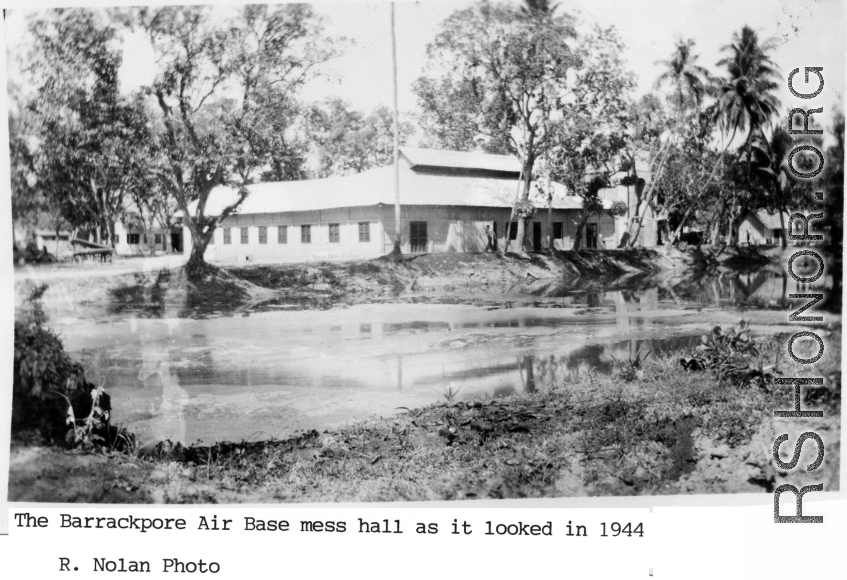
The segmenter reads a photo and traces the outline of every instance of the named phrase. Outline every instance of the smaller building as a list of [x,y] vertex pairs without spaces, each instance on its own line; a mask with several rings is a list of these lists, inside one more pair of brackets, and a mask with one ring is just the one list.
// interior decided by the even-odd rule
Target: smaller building
[[755,213],[748,212],[741,222],[739,229],[738,243],[749,245],[776,245],[781,243],[786,234],[786,230],[789,226],[789,214],[782,211],[782,219],[779,212],[770,213],[766,210],[760,210]]
[[90,258],[111,260],[112,250],[106,246],[82,238],[76,237],[71,233],[65,231],[35,230],[32,234],[32,241],[39,252],[46,252],[61,261]]
[[120,256],[148,256],[182,252],[182,228],[177,226],[169,229],[161,227],[150,228],[147,232],[135,225],[125,225],[121,222],[116,222],[114,230],[115,252]]

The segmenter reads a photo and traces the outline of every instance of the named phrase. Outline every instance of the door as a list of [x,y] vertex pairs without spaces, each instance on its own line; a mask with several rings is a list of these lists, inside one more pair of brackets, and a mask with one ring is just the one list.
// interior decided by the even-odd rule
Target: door
[[418,222],[412,221],[410,224],[410,235],[411,253],[422,253],[427,251],[428,240],[427,237],[427,222]]
[[598,223],[590,223],[585,226],[587,227],[586,234],[586,249],[597,249],[598,243]]
[[532,235],[532,242],[534,251],[539,252],[543,250],[542,244],[541,227],[541,222],[533,222]]

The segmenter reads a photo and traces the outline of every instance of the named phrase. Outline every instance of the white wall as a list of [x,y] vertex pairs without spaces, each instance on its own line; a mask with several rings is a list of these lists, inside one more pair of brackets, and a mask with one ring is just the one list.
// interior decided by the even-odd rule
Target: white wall
[[[373,258],[381,255],[379,241],[382,235],[382,229],[378,221],[362,220],[370,225],[370,242],[359,242],[359,222],[301,223],[296,225],[276,226],[234,226],[220,227],[215,231],[213,241],[208,247],[205,255],[206,261],[225,263],[276,263]],[[339,242],[329,242],[330,223],[339,223]],[[301,229],[302,225],[309,225],[311,232],[311,242],[305,244],[301,239]],[[280,227],[287,227],[287,242],[280,244],[278,235]],[[190,253],[191,237],[186,227],[184,236],[186,240],[186,253]],[[260,227],[265,227],[267,234],[266,243],[260,243]],[[248,240],[246,244],[242,243],[241,234],[242,227],[247,229]],[[230,244],[224,244],[224,229],[230,229]]]

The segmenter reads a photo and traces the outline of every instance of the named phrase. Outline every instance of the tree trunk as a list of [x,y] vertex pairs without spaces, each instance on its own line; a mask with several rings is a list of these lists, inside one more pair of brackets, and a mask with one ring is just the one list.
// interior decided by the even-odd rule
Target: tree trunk
[[519,218],[517,222],[518,223],[516,239],[517,251],[519,253],[525,253],[526,224],[528,220],[525,218]]
[[666,219],[662,221],[662,233],[665,245],[670,245],[670,235],[669,221]]
[[214,231],[213,229],[203,235],[197,236],[192,236],[192,247],[188,262],[185,267],[186,274],[189,280],[195,280],[204,275],[210,269],[204,258],[204,254],[212,237]]
[[114,248],[113,239],[113,234],[112,236],[113,228],[113,222],[107,219],[105,224],[106,232],[106,242],[104,245],[110,248]]
[[151,243],[151,229],[143,218],[143,215],[140,220],[141,222],[144,239],[144,243],[147,247],[151,255],[153,254]]
[[[547,229],[548,251],[552,252],[554,248],[553,226],[552,197],[552,193],[550,193],[548,199],[548,212]],[[549,186],[549,179],[548,181],[548,188]]]
[[784,213],[788,213],[787,212],[783,203],[779,209],[780,213],[780,223],[782,232],[781,235],[781,247],[784,251],[787,247],[787,232],[784,219]]
[[672,245],[676,244],[678,241],[682,232],[683,228],[691,214],[692,214],[694,210],[694,206],[692,204],[686,211],[677,227],[674,232],[673,236],[673,240],[669,242]]
[[553,210],[552,206],[553,200],[553,192],[551,184],[551,179],[549,161],[549,154],[545,157],[546,165],[547,165],[546,170],[548,213],[547,228],[548,250],[552,256],[555,242],[553,227]]
[[627,240],[629,247],[634,247],[636,243],[642,227],[643,217],[652,202],[655,191],[655,185],[660,177],[667,157],[667,153],[672,139],[670,137],[659,153],[660,158],[655,175],[651,174],[643,214],[640,214],[641,205],[640,198],[635,209],[635,214],[631,219],[629,227],[622,240]]
[[580,251],[582,243],[582,234],[588,219],[591,216],[584,211],[583,211],[579,221],[577,227],[576,231],[574,235],[574,242],[571,250]]
[[[509,245],[511,241],[511,234],[512,224],[514,221],[515,213],[520,196],[521,186],[523,182],[523,165],[520,173],[516,191],[515,200],[507,224],[505,236],[505,242],[502,246],[501,252],[504,254],[508,251]],[[518,220],[519,224],[518,228],[520,229],[520,220]],[[516,237],[516,243],[519,238]]]

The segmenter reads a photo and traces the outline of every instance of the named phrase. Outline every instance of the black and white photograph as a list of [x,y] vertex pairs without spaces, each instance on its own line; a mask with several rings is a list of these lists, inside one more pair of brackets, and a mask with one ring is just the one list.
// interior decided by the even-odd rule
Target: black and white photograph
[[7,500],[27,503],[192,504],[404,502],[752,494],[789,516],[805,493],[840,491],[845,25],[844,2],[702,1],[455,0],[439,1],[57,7],[17,6],[4,10],[10,199],[14,301],[5,324],[14,324],[14,356],[4,393],[12,407]]

